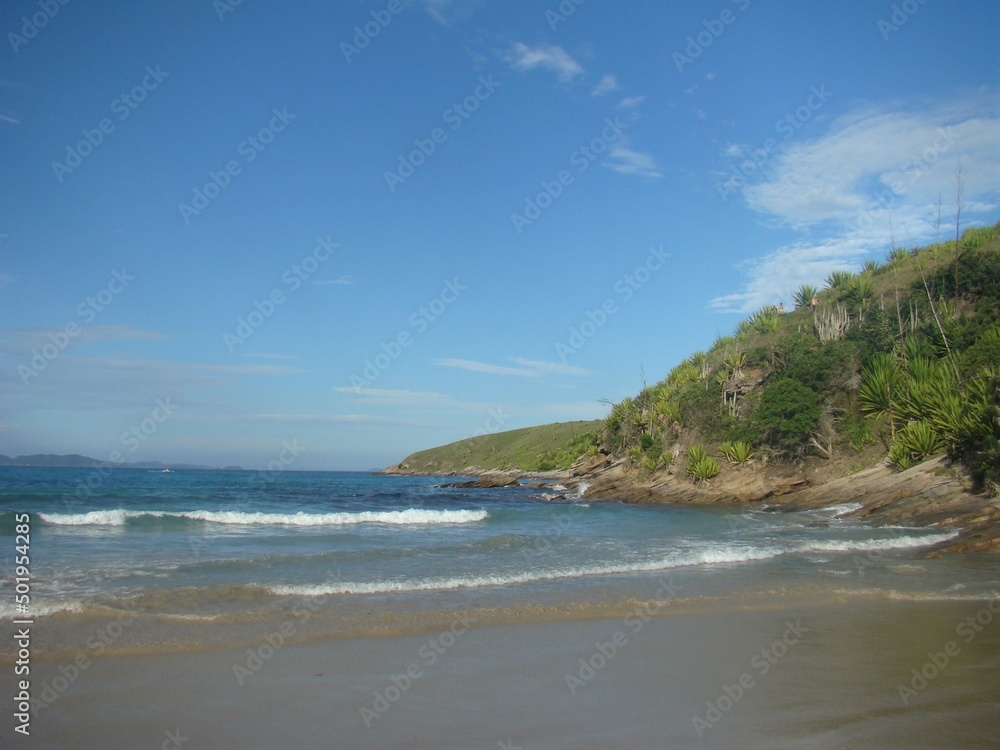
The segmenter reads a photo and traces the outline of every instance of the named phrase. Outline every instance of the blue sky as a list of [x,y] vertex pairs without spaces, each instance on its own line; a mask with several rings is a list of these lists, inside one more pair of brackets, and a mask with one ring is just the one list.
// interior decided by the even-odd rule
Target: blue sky
[[993,2],[763,2],[389,0],[326,3],[202,0],[148,3],[10,0],[0,11],[0,363],[0,453],[80,452],[94,457],[265,466],[291,441],[301,447],[294,469],[366,469],[397,461],[410,452],[487,431],[605,415],[605,401],[632,394],[764,304],[788,303],[798,285],[885,255],[892,239],[909,246],[935,240],[939,195],[944,238],[954,231],[956,171],[963,176],[962,225],[995,222],[1000,214],[1000,6]]

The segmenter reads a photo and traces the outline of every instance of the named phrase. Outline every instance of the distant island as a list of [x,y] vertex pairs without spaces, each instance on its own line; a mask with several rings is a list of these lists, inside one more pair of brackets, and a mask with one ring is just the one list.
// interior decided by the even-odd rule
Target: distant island
[[[181,463],[174,463],[168,464],[154,461],[113,463],[77,454],[60,455],[56,454],[41,454],[21,455],[14,457],[0,454],[0,467],[77,468],[90,468],[98,465],[102,466],[107,465],[118,468],[162,470],[166,469],[175,470],[217,470],[219,467]],[[225,466],[221,470],[242,470],[241,466]]]

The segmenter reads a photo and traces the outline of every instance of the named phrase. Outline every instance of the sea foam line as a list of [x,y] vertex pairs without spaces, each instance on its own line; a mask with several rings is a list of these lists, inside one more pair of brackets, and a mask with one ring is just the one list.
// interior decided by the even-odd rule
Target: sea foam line
[[470,523],[485,520],[488,515],[487,511],[479,509],[453,510],[434,510],[410,508],[397,511],[370,511],[315,514],[300,512],[293,514],[229,511],[217,511],[199,510],[182,512],[115,510],[99,510],[78,514],[40,513],[39,517],[46,523],[71,526],[90,525],[123,526],[131,519],[148,518],[180,518],[218,524],[247,525],[336,526],[372,523],[399,525]]
[[280,595],[303,596],[324,596],[338,594],[397,593],[417,591],[491,587],[560,579],[664,570],[673,568],[706,564],[726,564],[768,559],[783,553],[777,548],[749,548],[718,549],[628,565],[613,565],[574,567],[549,571],[537,570],[505,575],[495,575],[391,581],[353,582],[307,585],[279,585],[265,587],[271,592]]

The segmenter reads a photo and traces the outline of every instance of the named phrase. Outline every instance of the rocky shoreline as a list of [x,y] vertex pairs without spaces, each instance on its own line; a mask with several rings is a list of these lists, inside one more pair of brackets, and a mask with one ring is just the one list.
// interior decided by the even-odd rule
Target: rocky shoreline
[[[575,489],[583,488],[585,497],[640,504],[699,505],[764,508],[776,511],[792,511],[855,503],[860,507],[844,516],[862,518],[875,525],[935,526],[959,530],[961,535],[932,549],[929,554],[945,552],[1000,552],[1000,498],[973,492],[966,476],[944,458],[932,459],[899,473],[882,464],[850,475],[830,478],[819,475],[811,476],[808,468],[790,466],[735,470],[702,486],[673,473],[642,477],[623,460],[613,461],[602,455],[578,461],[570,470],[535,473],[485,470],[469,466],[460,475],[480,477],[477,481],[463,486],[498,487],[513,485],[513,480],[527,479],[557,481]],[[423,474],[398,465],[379,472],[387,474]]]

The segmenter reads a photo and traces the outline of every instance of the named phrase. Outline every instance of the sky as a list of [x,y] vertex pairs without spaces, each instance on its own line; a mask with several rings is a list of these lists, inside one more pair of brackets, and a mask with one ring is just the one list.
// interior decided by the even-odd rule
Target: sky
[[0,454],[80,453],[111,462],[152,460],[308,470],[370,469],[398,462],[411,452],[479,434],[557,421],[602,418],[612,403],[653,382],[764,304],[791,303],[795,288],[886,254],[893,244],[912,247],[954,235],[961,174],[961,225],[992,224],[1000,215],[1000,5],[991,0],[809,3],[775,0],[538,0],[428,0],[85,2],[78,0],[8,0],[0,14]]

